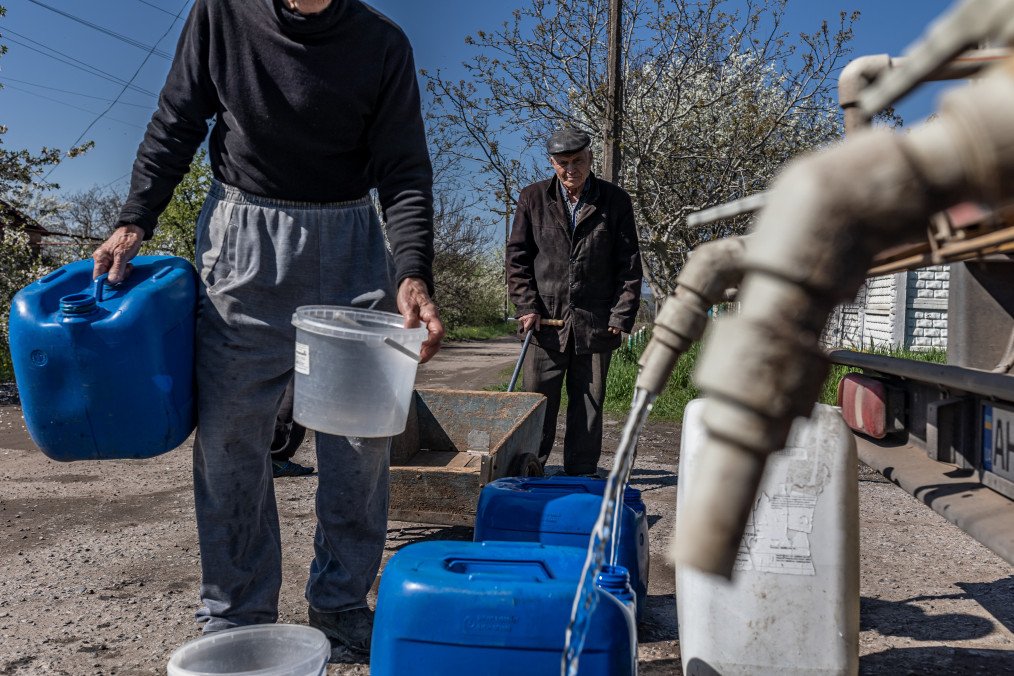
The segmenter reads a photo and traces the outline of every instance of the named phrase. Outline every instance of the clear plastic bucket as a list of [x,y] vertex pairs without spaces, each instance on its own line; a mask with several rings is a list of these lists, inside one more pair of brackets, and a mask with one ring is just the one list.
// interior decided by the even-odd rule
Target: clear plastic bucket
[[331,651],[329,639],[319,630],[306,626],[282,624],[265,624],[217,632],[190,642],[177,649],[171,656],[167,668],[168,676],[323,676]]
[[304,306],[297,309],[291,320],[296,329],[294,420],[307,428],[330,434],[357,437],[387,437],[399,434],[405,430],[418,363],[418,353],[427,335],[426,328],[405,329],[403,316],[386,312],[334,306]]

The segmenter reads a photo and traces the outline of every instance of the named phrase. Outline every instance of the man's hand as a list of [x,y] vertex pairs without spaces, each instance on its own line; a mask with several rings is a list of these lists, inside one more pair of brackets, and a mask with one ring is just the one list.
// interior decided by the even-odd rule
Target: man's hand
[[397,296],[397,306],[399,311],[405,318],[405,328],[417,328],[422,322],[426,327],[429,334],[420,351],[420,363],[425,363],[435,355],[439,349],[441,341],[445,332],[444,327],[439,317],[438,309],[429,296],[426,283],[422,279],[416,278],[405,278],[400,285]]
[[141,228],[135,225],[119,225],[107,240],[98,247],[93,254],[93,279],[108,272],[108,280],[112,285],[121,282],[129,275],[130,269],[128,262],[137,255],[143,242],[144,232]]
[[529,330],[533,329],[537,331],[541,328],[541,317],[536,313],[531,313],[518,317],[518,321],[523,334],[527,334]]
[[622,331],[621,329],[611,326],[609,326],[608,329],[609,333],[613,335],[621,335]]

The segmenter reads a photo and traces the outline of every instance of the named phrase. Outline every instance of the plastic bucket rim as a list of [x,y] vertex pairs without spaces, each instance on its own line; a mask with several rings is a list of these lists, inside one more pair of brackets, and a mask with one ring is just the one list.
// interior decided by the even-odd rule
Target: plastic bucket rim
[[[284,669],[284,673],[291,673],[298,669],[302,669],[310,674],[309,668],[322,658],[326,661],[331,654],[330,641],[324,633],[315,628],[304,625],[274,623],[240,627],[214,633],[191,640],[175,649],[170,656],[167,666],[168,676],[270,676],[278,673],[280,669]],[[318,639],[320,644],[313,655],[308,655],[299,662],[237,672],[195,671],[174,663],[186,653],[192,651],[198,644],[205,643],[210,644],[240,640],[249,634],[276,633],[279,628],[290,634],[295,630],[300,634]]]
[[[354,340],[371,343],[382,343],[386,337],[402,343],[423,342],[429,333],[426,327],[404,328],[404,318],[399,314],[353,307],[329,305],[310,305],[297,307],[290,322],[297,328],[318,336]],[[358,327],[342,325],[324,317],[312,315],[316,312],[329,312],[346,316],[353,321],[367,320],[372,323],[368,326]]]

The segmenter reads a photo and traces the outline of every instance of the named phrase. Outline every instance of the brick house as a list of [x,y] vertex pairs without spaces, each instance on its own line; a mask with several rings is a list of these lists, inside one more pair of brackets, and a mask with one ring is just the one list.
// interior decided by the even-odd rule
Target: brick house
[[950,266],[941,265],[867,279],[855,301],[838,307],[829,320],[825,336],[825,343],[834,346],[865,349],[874,348],[904,348],[914,350],[947,349],[947,321]]

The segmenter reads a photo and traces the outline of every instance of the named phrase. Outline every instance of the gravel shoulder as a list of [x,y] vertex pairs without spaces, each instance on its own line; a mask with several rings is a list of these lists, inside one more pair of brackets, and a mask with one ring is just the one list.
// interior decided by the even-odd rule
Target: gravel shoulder
[[[199,559],[193,513],[190,444],[153,460],[59,463],[46,459],[28,439],[15,399],[7,392],[0,409],[0,674],[162,674],[171,651],[197,634],[192,618],[198,602]],[[861,674],[1014,674],[1014,570],[999,558],[876,473],[866,470],[860,473],[861,548]],[[680,425],[652,422],[643,435],[632,484],[643,491],[649,514],[652,557],[647,616],[640,630],[641,674],[680,673],[673,572],[664,555],[673,525]],[[280,600],[280,622],[305,623],[303,588],[312,551],[315,477],[278,480],[275,484],[282,529],[284,577]],[[520,343],[511,339],[449,345],[434,362],[421,368],[419,386],[475,390],[496,382],[517,357]],[[427,539],[471,539],[471,530],[390,522],[386,558],[409,543]],[[365,664],[331,664],[328,674],[367,674]],[[615,448],[622,420],[608,420],[605,448]],[[297,453],[297,461],[314,465],[311,439]],[[558,449],[550,461],[550,470],[559,464]],[[605,453],[601,467],[609,467],[612,454]]]

